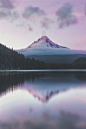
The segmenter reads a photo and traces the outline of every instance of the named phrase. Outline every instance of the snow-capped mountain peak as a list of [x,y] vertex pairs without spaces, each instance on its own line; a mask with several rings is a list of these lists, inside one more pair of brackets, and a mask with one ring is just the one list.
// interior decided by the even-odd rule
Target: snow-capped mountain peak
[[61,46],[53,42],[46,36],[42,36],[41,38],[34,42],[29,46],[27,47],[30,48],[67,48],[62,46]]
[[62,46],[59,45],[50,40],[47,36],[43,36],[36,41],[34,41],[31,45],[24,49],[18,50],[16,51],[19,53],[24,54],[25,57],[33,56],[36,55],[34,56],[47,55],[63,55],[78,54],[85,54],[86,52],[82,51],[80,51],[72,50],[66,47]]

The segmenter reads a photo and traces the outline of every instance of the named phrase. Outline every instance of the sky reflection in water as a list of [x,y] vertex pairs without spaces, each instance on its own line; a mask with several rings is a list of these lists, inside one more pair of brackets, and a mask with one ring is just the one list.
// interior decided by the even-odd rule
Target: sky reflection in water
[[[1,87],[0,86],[1,95],[0,96],[0,129],[58,129],[85,129],[86,127],[86,74],[84,73],[42,73],[28,74],[10,73],[6,75],[2,75],[1,73],[0,77],[2,80],[2,82],[0,82]],[[14,79],[15,80],[17,81],[15,83]],[[2,88],[3,86],[4,84],[4,88]]]

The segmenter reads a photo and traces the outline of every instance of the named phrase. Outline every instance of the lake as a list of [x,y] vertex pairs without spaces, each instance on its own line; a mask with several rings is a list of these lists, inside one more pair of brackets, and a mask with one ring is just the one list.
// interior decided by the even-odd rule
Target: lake
[[40,71],[35,70],[37,71],[1,71],[0,74],[0,129],[86,129],[86,72],[82,71],[65,71],[67,70],[61,71],[48,71],[42,71],[44,70]]

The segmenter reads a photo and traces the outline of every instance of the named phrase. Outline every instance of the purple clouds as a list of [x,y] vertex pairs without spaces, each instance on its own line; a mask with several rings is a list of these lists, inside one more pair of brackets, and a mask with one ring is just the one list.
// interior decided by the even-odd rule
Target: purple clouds
[[14,7],[12,1],[8,0],[0,0],[0,7],[9,9],[13,9]]
[[18,11],[17,13],[15,10],[15,8],[12,0],[0,0],[0,19],[5,19],[5,18],[13,20],[16,19],[20,18],[19,17]]
[[86,3],[85,5],[85,17],[86,15]]
[[30,6],[28,7],[26,7],[23,13],[23,17],[27,19],[32,16],[35,15],[39,16],[44,15],[45,15],[45,12],[38,7],[34,7]]
[[33,30],[33,28],[29,25],[28,24],[29,29],[28,27],[28,31],[32,32]]
[[41,23],[41,27],[47,29],[49,29],[49,25],[53,23],[54,23],[54,21],[48,18],[44,18],[40,23]]
[[58,24],[59,22],[59,28],[62,28],[66,26],[69,26],[73,24],[77,24],[77,19],[75,15],[73,15],[72,5],[70,3],[66,3],[61,7],[60,7],[56,13]]
[[[0,19],[16,20],[17,19],[20,17],[23,20],[21,21],[26,20],[27,25],[28,23],[28,19],[30,23],[32,19],[33,21],[38,22],[41,24],[41,28],[43,28],[48,29],[50,26],[50,24],[55,23],[55,19],[52,20],[47,14],[47,10],[46,12],[45,9],[41,9],[41,6],[37,6],[29,5],[29,3],[26,7],[26,5],[22,6],[22,10],[20,12],[19,7],[18,5],[17,10],[16,9],[15,5],[14,7],[14,2],[16,1],[10,0],[0,0]],[[69,3],[65,3],[64,5],[57,10],[56,15],[59,26],[59,28],[62,28],[66,26],[71,26],[69,25],[75,24],[77,23],[77,19],[75,15],[73,13],[72,5]],[[32,29],[29,30],[32,31]],[[55,16],[55,11],[54,14]]]

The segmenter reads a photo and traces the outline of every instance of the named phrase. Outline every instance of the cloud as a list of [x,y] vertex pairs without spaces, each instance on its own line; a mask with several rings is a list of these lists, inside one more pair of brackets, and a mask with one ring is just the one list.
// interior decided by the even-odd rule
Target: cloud
[[40,20],[41,26],[42,28],[49,29],[49,25],[53,23],[54,23],[54,21],[48,18],[44,18],[41,22]]
[[72,25],[73,24],[77,24],[77,19],[75,15],[73,15],[72,5],[70,3],[66,3],[61,7],[60,7],[56,13],[57,19],[57,20],[59,23],[59,28],[63,28],[63,27]]
[[38,7],[34,7],[31,6],[27,7],[26,7],[22,15],[25,19],[27,19],[34,15],[41,16],[41,15],[45,15],[45,12]]
[[20,16],[17,11],[13,11],[15,12],[11,13],[11,16],[12,20],[17,20]]
[[8,10],[6,10],[0,9],[0,19],[9,17],[11,14],[12,13]]
[[0,0],[0,19],[9,19],[14,20],[19,18],[19,15],[17,11],[15,11],[15,8],[13,4],[12,0]]
[[21,128],[20,127],[20,123],[19,122],[9,123],[5,122],[7,123],[3,122],[5,123],[0,122],[0,129],[14,129],[12,128],[17,129]]
[[8,19],[15,20],[19,18],[20,17],[18,13],[19,12],[13,11],[13,12],[7,9],[3,10],[5,9],[0,9],[0,20],[3,19]]
[[85,17],[86,15],[86,3],[85,5]]
[[12,0],[0,0],[0,7],[9,9],[13,9],[14,7],[13,2],[12,4]]
[[29,24],[28,26],[29,28],[28,29],[29,31],[33,31],[33,29]]

